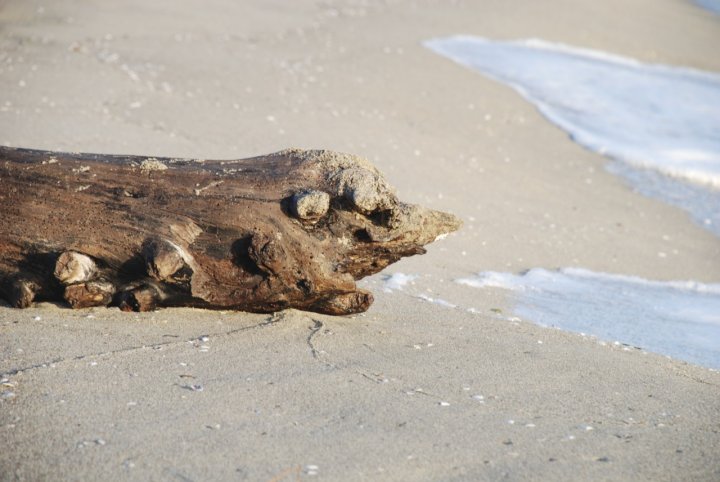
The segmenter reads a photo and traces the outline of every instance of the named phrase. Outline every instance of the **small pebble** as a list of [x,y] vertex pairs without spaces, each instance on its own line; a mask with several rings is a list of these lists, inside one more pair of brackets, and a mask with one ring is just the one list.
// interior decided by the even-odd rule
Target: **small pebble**
[[200,392],[204,390],[204,388],[202,385],[196,384],[192,384],[194,385],[189,385],[188,388],[193,391],[197,391]]
[[209,341],[209,336],[205,335],[203,336],[202,336],[198,339],[202,342],[205,342]]
[[440,404],[438,405],[443,406],[450,406],[450,403],[448,402],[442,401],[438,403]]

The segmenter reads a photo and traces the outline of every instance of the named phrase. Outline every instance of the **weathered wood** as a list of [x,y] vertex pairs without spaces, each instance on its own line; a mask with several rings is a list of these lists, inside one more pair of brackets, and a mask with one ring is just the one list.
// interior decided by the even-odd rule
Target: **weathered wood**
[[7,281],[6,297],[11,306],[18,308],[27,308],[32,304],[41,288],[39,283],[35,280],[25,277],[17,276]]
[[87,281],[66,286],[64,290],[64,298],[72,308],[83,308],[99,306],[106,306],[111,303],[115,294],[115,288],[112,283],[105,281]]
[[153,311],[164,298],[162,290],[158,285],[152,282],[146,282],[133,287],[126,289],[119,294],[118,299],[118,306],[123,311],[137,311],[142,312]]
[[148,275],[152,278],[158,281],[174,284],[181,284],[189,281],[192,274],[192,270],[188,265],[190,257],[182,248],[167,240],[163,239],[151,238],[145,242],[142,248],[142,255],[145,262],[145,267]]
[[424,253],[424,245],[461,225],[455,216],[400,202],[377,170],[366,161],[355,156],[327,151],[286,150],[267,156],[241,160],[215,161],[48,152],[0,147],[0,292],[13,306],[24,307],[37,300],[66,300],[72,307],[99,306],[112,302],[124,309],[151,310],[158,306],[187,306],[267,312],[290,307],[333,314],[348,314],[366,310],[372,302],[372,294],[356,288],[355,280],[379,271],[402,257]]
[[83,254],[72,251],[64,251],[58,258],[55,265],[54,274],[55,278],[61,283],[66,285],[71,284],[84,282],[90,280],[96,272],[97,268],[95,262],[89,257]]
[[327,214],[330,208],[330,195],[321,191],[305,191],[293,194],[291,206],[293,215],[304,221],[317,221]]

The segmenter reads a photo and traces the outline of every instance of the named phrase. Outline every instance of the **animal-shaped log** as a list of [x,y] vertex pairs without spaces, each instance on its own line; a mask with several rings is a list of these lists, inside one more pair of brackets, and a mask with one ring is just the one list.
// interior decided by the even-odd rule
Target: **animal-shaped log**
[[356,156],[328,151],[291,149],[265,156],[239,160],[218,161],[54,152],[0,147],[0,295],[13,306],[23,308],[39,300],[64,301],[74,308],[115,304],[124,310],[148,311],[160,306],[184,306],[264,312],[293,308],[337,315],[365,312],[372,302],[372,294],[356,287],[355,280],[377,272],[403,257],[424,253],[424,245],[460,227],[460,221],[452,215],[400,202],[379,172],[368,162]]

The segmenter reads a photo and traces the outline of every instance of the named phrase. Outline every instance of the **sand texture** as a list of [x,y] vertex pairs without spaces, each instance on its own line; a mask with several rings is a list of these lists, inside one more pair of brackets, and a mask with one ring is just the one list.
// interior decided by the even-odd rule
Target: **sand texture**
[[[483,270],[518,272],[531,268],[578,267],[657,280],[720,281],[720,241],[678,209],[639,195],[603,168],[607,160],[576,145],[513,90],[444,59],[420,45],[425,39],[463,33],[497,39],[536,38],[615,53],[643,60],[720,72],[720,19],[688,2],[676,0],[439,1],[423,0],[172,1],[0,0],[0,144],[40,149],[214,159],[251,157],[290,147],[331,149],[367,157],[383,172],[403,200],[454,213],[464,220],[464,229],[432,245],[426,255],[407,259],[358,284],[375,293],[376,302],[364,316],[333,317],[290,310],[272,315],[178,309],[131,315],[112,309],[73,310],[45,303],[22,311],[0,306],[0,480],[350,480],[720,480],[720,373],[641,350],[542,327],[512,316],[512,299],[506,291],[462,286],[452,281]],[[417,276],[402,288],[385,291],[385,279],[394,272]]]

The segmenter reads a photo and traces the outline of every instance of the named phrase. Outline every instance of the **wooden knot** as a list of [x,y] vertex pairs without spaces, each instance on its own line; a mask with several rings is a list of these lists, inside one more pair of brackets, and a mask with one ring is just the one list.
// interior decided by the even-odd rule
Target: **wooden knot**
[[390,188],[385,181],[381,177],[366,169],[358,168],[349,168],[341,171],[337,174],[336,179],[338,194],[346,199],[354,207],[356,211],[366,215],[379,211],[392,209],[397,202],[395,196]]
[[189,281],[192,275],[192,271],[187,262],[190,257],[181,247],[165,239],[156,238],[152,238],[145,241],[142,248],[142,255],[145,262],[146,269],[148,276],[156,280],[177,284]]
[[84,282],[91,279],[97,271],[97,267],[93,259],[86,255],[73,251],[66,251],[61,253],[56,262],[54,271],[54,275],[59,282],[65,285]]
[[277,274],[281,272],[288,261],[288,255],[280,242],[261,233],[257,233],[253,235],[248,252],[250,258],[260,270],[270,274]]
[[84,308],[96,306],[107,306],[111,302],[116,289],[112,283],[105,281],[89,281],[87,282],[79,283],[66,286],[64,293],[64,297],[73,309]]
[[309,221],[316,221],[323,217],[329,211],[330,205],[330,194],[320,191],[310,190],[297,193],[292,197],[291,206],[293,215],[302,220]]
[[330,315],[345,315],[359,313],[366,311],[374,301],[372,293],[362,290],[336,294],[322,299],[316,302],[312,305],[311,310]]
[[123,311],[132,311],[141,312],[154,311],[159,303],[165,297],[160,287],[153,283],[148,281],[140,284],[139,286],[127,288],[118,295],[118,307]]

